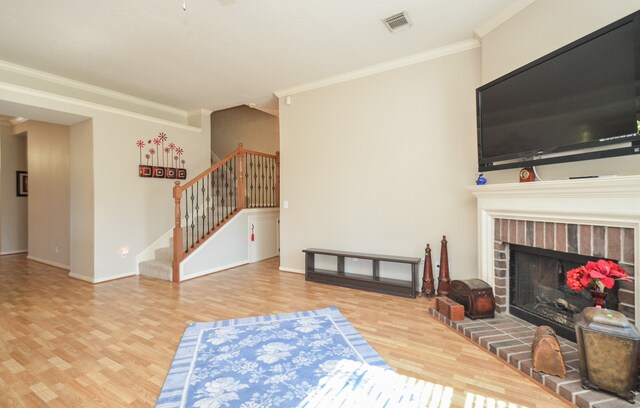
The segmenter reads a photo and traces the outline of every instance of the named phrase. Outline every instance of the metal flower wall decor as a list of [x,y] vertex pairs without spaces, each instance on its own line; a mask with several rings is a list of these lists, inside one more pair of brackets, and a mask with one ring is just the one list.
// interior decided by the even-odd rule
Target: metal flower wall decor
[[[160,132],[156,138],[145,141],[141,139],[136,141],[136,145],[139,149],[139,176],[144,177],[178,179],[186,180],[187,174],[185,166],[186,161],[182,157],[184,150],[172,142],[168,142],[168,137],[164,132]],[[144,155],[145,162],[143,165],[143,150],[146,146],[150,147]]]

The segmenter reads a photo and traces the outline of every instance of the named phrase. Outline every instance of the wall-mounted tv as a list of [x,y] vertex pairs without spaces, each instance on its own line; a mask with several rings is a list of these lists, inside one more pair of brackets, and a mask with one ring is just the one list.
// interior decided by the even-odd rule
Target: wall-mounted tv
[[640,153],[640,10],[593,33],[528,64],[477,89],[478,161],[480,171],[611,157]]

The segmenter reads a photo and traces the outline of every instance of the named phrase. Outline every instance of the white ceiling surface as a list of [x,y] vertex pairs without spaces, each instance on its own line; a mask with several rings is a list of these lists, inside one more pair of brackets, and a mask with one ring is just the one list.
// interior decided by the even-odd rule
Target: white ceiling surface
[[[253,102],[266,109],[278,109],[273,92],[423,52],[473,38],[474,31],[523,0],[186,0],[187,11],[182,10],[183,0],[69,0],[61,1],[21,0],[4,2],[0,16],[0,59],[16,64],[98,86],[188,111],[203,108],[216,110]],[[403,10],[408,11],[413,27],[391,34],[380,20]]]

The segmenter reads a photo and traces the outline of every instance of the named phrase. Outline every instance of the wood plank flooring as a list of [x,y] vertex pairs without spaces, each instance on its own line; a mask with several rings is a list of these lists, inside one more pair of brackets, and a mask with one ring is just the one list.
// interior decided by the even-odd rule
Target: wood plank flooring
[[570,406],[516,371],[429,316],[426,311],[430,303],[426,298],[408,299],[306,282],[303,275],[279,272],[277,258],[196,279],[177,285],[144,277],[134,277],[93,285],[69,278],[66,271],[27,260],[24,255],[0,256],[0,407],[148,407],[154,405],[186,323],[190,321],[208,321],[314,309],[335,305],[389,364],[398,372],[454,388],[452,407],[464,407],[468,392],[485,397],[485,406],[502,406],[499,401],[530,407],[566,407]]

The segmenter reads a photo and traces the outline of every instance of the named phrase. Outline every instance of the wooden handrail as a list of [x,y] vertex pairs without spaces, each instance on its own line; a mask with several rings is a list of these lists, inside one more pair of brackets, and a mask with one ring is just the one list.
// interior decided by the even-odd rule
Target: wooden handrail
[[[220,161],[180,187],[180,181],[175,182],[173,189],[173,196],[175,203],[175,215],[173,233],[173,248],[172,279],[175,283],[180,281],[180,263],[194,250],[201,245],[218,229],[244,208],[271,207],[279,207],[280,185],[280,156],[279,151],[274,155],[247,149],[240,143],[236,149]],[[275,179],[275,187],[272,181],[265,183],[259,184],[260,188],[271,191],[267,204],[262,201],[255,205],[255,197],[247,197],[247,191],[246,180],[250,173],[255,175],[247,166],[248,175],[245,171],[246,155],[262,156],[267,164],[271,158],[275,164],[275,173],[271,173]],[[191,225],[185,225],[192,236],[190,244],[187,236],[188,249],[184,250],[181,201],[183,194],[195,185],[195,189],[191,189],[191,203],[191,213],[189,214],[188,203],[185,203],[185,219],[191,217]],[[230,173],[216,173],[211,180],[221,177],[225,180],[224,186],[216,185],[216,192],[209,191],[209,186],[213,187],[213,181],[200,182],[218,169]],[[202,203],[196,197],[195,204],[196,214],[194,214],[194,192],[198,193],[199,189],[202,193]],[[211,201],[216,205],[219,213],[221,207],[224,217],[216,216]],[[193,225],[196,225],[196,233],[197,241],[193,241]],[[202,222],[202,234],[197,230]],[[233,182],[229,185],[229,177],[233,177]],[[224,199],[230,199],[235,202],[230,203]],[[208,222],[213,219],[212,228]],[[222,204],[217,201],[222,196]],[[235,163],[228,165],[235,158]],[[234,168],[237,173],[230,172]],[[224,194],[218,193],[224,189]],[[202,209],[202,215],[198,212]],[[205,190],[207,194],[205,200]]]
[[189,187],[196,183],[198,181],[210,174],[217,169],[221,167],[229,161],[235,156],[239,153],[243,151],[242,143],[238,145],[240,146],[220,161],[195,177],[191,180],[180,187],[182,193]]

